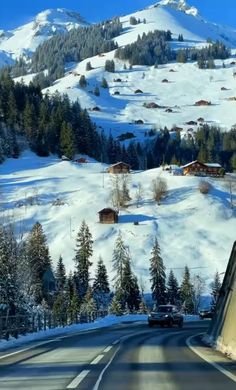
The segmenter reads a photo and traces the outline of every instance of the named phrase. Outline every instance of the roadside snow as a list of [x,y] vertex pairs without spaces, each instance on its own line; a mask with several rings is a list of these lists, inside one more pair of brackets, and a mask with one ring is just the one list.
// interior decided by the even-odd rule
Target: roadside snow
[[[109,315],[103,318],[95,320],[95,322],[83,324],[76,324],[64,327],[64,328],[60,327],[53,329],[49,329],[45,331],[42,331],[21,336],[20,335],[18,339],[12,338],[8,340],[10,341],[0,340],[0,351],[4,351],[14,347],[17,347],[33,341],[37,341],[46,339],[50,337],[54,337],[62,335],[66,335],[93,329],[98,329],[118,324],[129,322],[134,322],[147,321],[147,315],[143,314],[134,314],[132,315],[125,315],[121,316]],[[183,318],[185,322],[193,321],[197,321],[199,319],[198,316],[188,315]]]

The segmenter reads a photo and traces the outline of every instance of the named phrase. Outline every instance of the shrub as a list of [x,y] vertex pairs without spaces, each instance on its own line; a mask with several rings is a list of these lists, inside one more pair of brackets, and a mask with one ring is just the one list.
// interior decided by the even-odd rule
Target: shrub
[[198,186],[200,193],[204,194],[208,194],[211,188],[211,184],[207,181],[205,180],[201,180],[199,183],[199,188]]

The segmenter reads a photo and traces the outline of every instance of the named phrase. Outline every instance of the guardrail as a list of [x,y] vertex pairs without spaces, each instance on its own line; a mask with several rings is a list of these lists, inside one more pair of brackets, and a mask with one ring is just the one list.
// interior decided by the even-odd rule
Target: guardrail
[[81,313],[70,315],[65,314],[61,315],[54,315],[51,313],[47,313],[27,315],[4,316],[0,316],[0,340],[3,339],[8,340],[10,336],[17,338],[19,335],[23,335],[29,333],[37,332],[60,327],[63,327],[74,324],[94,322],[93,321],[98,318],[104,317],[108,314],[107,311],[97,311],[92,313]]

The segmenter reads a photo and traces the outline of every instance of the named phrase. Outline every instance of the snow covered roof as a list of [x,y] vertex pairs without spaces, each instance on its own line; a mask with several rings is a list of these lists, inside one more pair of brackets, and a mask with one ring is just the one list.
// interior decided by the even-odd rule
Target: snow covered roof
[[98,212],[100,214],[101,213],[105,214],[112,213],[118,214],[117,211],[111,208],[105,208],[101,210]]
[[208,166],[206,167],[215,168],[221,168],[221,165],[218,163],[205,163],[204,165]]
[[130,167],[130,165],[124,162],[120,161],[121,162],[118,162],[114,164],[109,166],[109,168],[116,166],[121,164],[126,166],[129,167]]
[[210,168],[221,168],[221,165],[218,163],[202,163],[197,160],[196,160],[194,161],[193,161],[181,167],[182,168],[186,168],[196,163],[197,163]]
[[194,163],[198,163],[198,161],[196,160],[194,161],[193,161],[189,163],[188,163],[181,167],[181,168],[185,168],[194,164]]

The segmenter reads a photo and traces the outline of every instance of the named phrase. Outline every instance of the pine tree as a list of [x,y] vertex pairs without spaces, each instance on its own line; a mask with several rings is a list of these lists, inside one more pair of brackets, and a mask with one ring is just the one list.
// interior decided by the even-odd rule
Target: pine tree
[[93,295],[92,288],[89,286],[83,301],[83,303],[81,307],[81,313],[84,313],[90,316],[90,317],[95,315],[97,309],[96,307],[96,303],[93,297]]
[[113,256],[112,260],[113,268],[116,273],[114,280],[115,282],[115,288],[120,291],[122,287],[123,283],[124,272],[124,268],[126,264],[126,261],[129,261],[129,253],[127,248],[124,243],[121,233],[120,231],[115,244],[113,252]]
[[109,88],[107,81],[103,76],[100,86],[102,86],[100,87],[105,89]]
[[91,71],[93,69],[91,65],[91,62],[90,61],[86,63],[86,71]]
[[212,306],[215,306],[216,303],[220,292],[221,287],[221,283],[220,278],[218,271],[215,273],[214,280],[211,285],[212,304]]
[[109,313],[118,316],[122,315],[122,310],[120,302],[120,298],[115,292],[115,294],[112,300],[111,304],[109,308]]
[[92,264],[90,260],[93,252],[92,246],[93,244],[92,236],[87,225],[83,219],[79,232],[76,239],[76,248],[75,250],[76,254],[74,259],[76,268],[76,274],[78,286],[78,290],[79,296],[82,301],[88,289],[89,283],[89,269]]
[[15,315],[19,307],[19,302],[20,298],[19,293],[19,287],[17,283],[18,259],[17,244],[13,232],[12,228],[4,228],[0,226],[0,302],[2,305],[6,305],[7,310],[11,315]]
[[63,291],[60,291],[57,295],[53,305],[53,309],[52,310],[55,317],[60,320],[61,324],[64,324],[65,322],[66,317],[67,309],[68,308],[67,303],[65,299],[65,295]]
[[95,96],[99,97],[100,95],[100,91],[98,86],[95,87],[93,92]]
[[35,299],[36,303],[41,303],[44,298],[47,302],[49,298],[49,292],[47,287],[44,283],[43,278],[46,272],[51,270],[51,260],[46,238],[41,225],[38,221],[33,227],[29,235],[27,242],[27,255],[30,269],[31,273],[32,282],[31,291]]
[[65,122],[63,122],[60,135],[60,149],[61,155],[65,155],[67,158],[72,159],[73,159],[75,151],[75,143],[73,130],[71,125]]
[[187,56],[185,51],[183,50],[178,50],[177,55],[177,62],[182,63],[186,63],[187,61]]
[[180,296],[182,305],[186,312],[187,313],[192,314],[194,311],[194,297],[193,286],[191,282],[189,267],[185,266],[184,277],[183,275],[183,280],[180,287]]
[[65,288],[66,278],[66,272],[62,257],[63,256],[60,256],[56,267],[56,271],[55,273],[57,289],[58,292],[64,292]]
[[106,268],[101,257],[100,257],[98,261],[97,268],[93,285],[93,292],[94,298],[96,302],[98,310],[102,310],[107,308],[110,298],[110,291],[108,277]]
[[82,88],[86,88],[87,86],[87,81],[85,76],[83,75],[81,75],[79,82],[80,87]]
[[80,298],[79,300],[77,289],[75,285],[74,285],[73,289],[73,293],[70,301],[69,304],[67,311],[68,315],[70,318],[72,323],[76,321],[77,321],[77,317],[79,313],[81,305],[80,302]]
[[166,294],[165,279],[166,281],[165,267],[162,260],[161,255],[160,249],[157,238],[155,236],[154,245],[151,254],[150,265],[151,287],[153,300],[157,303],[155,304],[159,305],[164,304],[166,300]]
[[142,314],[147,314],[148,312],[147,306],[145,301],[143,300],[145,299],[142,299],[139,306],[139,313]]
[[115,72],[115,65],[114,60],[106,60],[105,65],[105,71],[113,73]]
[[130,257],[127,257],[124,264],[123,277],[121,285],[120,293],[121,297],[121,303],[122,309],[125,309],[125,307],[128,307],[130,312],[134,310],[138,310],[140,303],[141,299],[140,298],[140,293],[137,281],[137,279],[133,274],[131,268],[131,262]]
[[179,289],[178,282],[173,272],[173,270],[170,270],[167,283],[167,299],[168,303],[173,304],[177,304],[179,301]]

